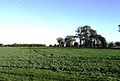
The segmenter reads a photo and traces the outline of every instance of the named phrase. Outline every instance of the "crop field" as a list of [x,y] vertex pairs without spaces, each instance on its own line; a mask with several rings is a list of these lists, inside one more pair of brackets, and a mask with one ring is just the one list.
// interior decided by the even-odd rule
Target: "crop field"
[[7,47],[1,47],[0,50],[0,81],[120,81],[120,50],[110,49],[88,49],[80,48],[78,49],[72,48],[29,48],[25,47],[27,48]]

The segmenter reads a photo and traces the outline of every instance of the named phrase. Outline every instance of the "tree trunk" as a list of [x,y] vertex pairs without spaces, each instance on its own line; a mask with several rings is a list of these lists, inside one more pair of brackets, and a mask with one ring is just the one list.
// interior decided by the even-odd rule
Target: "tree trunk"
[[80,47],[82,47],[82,43],[81,45],[82,41],[80,37]]

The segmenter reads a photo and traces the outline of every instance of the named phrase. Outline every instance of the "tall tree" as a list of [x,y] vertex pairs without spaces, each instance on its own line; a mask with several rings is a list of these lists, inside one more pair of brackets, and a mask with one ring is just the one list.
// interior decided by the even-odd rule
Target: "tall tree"
[[91,27],[87,25],[85,26],[79,26],[76,31],[76,37],[79,38],[79,43],[81,48],[82,44],[83,42],[85,46],[89,46],[88,45],[90,41],[89,37],[90,35],[90,31]]
[[64,39],[61,37],[60,37],[56,39],[59,44],[60,47],[63,47],[64,45]]
[[91,34],[90,33],[91,27],[87,25],[85,26],[83,26],[82,29],[82,33],[81,37],[82,35],[82,39],[84,42],[84,46],[86,47],[90,47],[91,43],[91,39],[90,36]]
[[67,47],[72,47],[73,45],[73,41],[74,43],[75,39],[73,35],[69,35],[65,37],[66,48]]
[[108,45],[109,49],[110,48],[114,47],[114,43],[112,42],[111,41]]
[[106,47],[107,45],[106,39],[102,36],[101,35],[97,35],[98,39],[100,43],[101,47]]
[[120,46],[120,42],[118,41],[116,41],[115,44],[116,47],[119,47]]
[[90,31],[90,38],[92,42],[91,47],[95,47],[97,36],[97,31],[92,29]]
[[99,45],[101,45],[101,47],[105,47],[106,46],[106,42],[105,38],[100,35],[98,35],[96,30],[93,30],[90,26],[86,25],[87,26],[81,26],[77,28],[76,33],[77,31],[76,37],[79,38],[80,44],[81,47],[83,43],[83,46],[88,47],[96,47],[96,43],[98,48]]
[[74,30],[78,33],[76,33],[76,38],[80,39],[79,40],[80,48],[82,45],[82,26],[80,26],[76,29],[78,30]]

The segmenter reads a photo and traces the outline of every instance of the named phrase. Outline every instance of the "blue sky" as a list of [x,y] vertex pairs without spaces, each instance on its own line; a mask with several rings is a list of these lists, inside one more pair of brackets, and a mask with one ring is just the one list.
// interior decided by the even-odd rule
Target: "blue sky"
[[63,38],[67,35],[75,35],[75,31],[78,26],[90,25],[93,29],[97,30],[98,34],[100,34],[104,36],[107,40],[108,42],[111,41],[120,41],[120,34],[118,31],[118,24],[120,24],[120,10],[119,12],[120,7],[119,2],[120,4],[120,0],[0,0],[0,42],[5,44],[12,43],[39,43],[52,44],[56,43],[56,38],[59,37],[63,37]]

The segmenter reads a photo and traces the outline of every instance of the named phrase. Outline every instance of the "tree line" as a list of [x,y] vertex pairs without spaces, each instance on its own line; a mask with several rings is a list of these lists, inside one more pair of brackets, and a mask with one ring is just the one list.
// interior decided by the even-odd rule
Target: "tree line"
[[[76,31],[76,35],[67,35],[65,38],[59,37],[56,39],[58,43],[58,45],[54,45],[55,48],[55,46],[60,47],[81,47],[92,48],[90,47],[99,48],[103,48],[110,47],[108,48],[115,47],[119,47],[120,46],[120,42],[118,41],[114,43],[112,42],[108,43],[106,40],[106,38],[101,35],[97,33],[98,32],[90,27],[91,26],[86,25],[84,26],[80,26],[74,31]],[[80,40],[78,41],[80,42],[76,42],[76,39]]]
[[[78,47],[93,48],[111,48],[115,47],[120,48],[120,43],[119,41],[113,42],[109,42],[109,44],[106,40],[106,38],[101,35],[97,33],[97,31],[91,28],[91,26],[86,25],[84,26],[80,26],[75,30],[76,34],[74,35],[67,35],[65,38],[59,37],[56,39],[58,43],[59,44],[49,45],[49,47]],[[1,43],[0,46],[1,47],[46,47],[46,44],[19,44],[15,43],[13,44],[9,44],[5,45]],[[76,41],[78,38],[79,42]],[[118,27],[120,28],[120,24]]]
[[0,46],[1,47],[46,47],[46,45],[44,44],[16,44],[18,43],[11,44],[7,44],[5,45],[1,43]]

